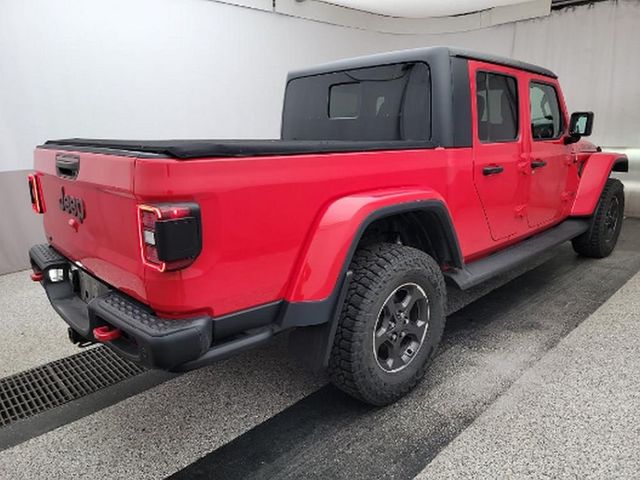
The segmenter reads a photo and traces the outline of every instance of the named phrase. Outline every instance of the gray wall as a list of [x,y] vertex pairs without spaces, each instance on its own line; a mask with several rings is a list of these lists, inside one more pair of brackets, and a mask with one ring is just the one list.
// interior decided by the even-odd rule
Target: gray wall
[[0,219],[0,274],[19,270],[28,267],[28,249],[32,244],[44,242],[45,237],[42,230],[41,217],[32,211],[27,185],[27,179],[28,170],[17,170],[8,172],[0,172]]
[[118,138],[271,137],[278,136],[284,79],[288,70],[348,56],[426,45],[450,44],[512,56],[551,67],[560,75],[571,110],[593,109],[597,116],[594,140],[604,145],[640,146],[640,92],[636,80],[640,75],[638,52],[640,45],[640,3],[632,1],[606,2],[591,6],[553,12],[551,16],[469,32],[440,35],[393,35],[337,26],[204,0],[112,0],[108,2],[21,0],[0,1],[0,202],[5,213],[0,234],[0,273],[26,267],[25,253],[29,245],[43,238],[37,216],[31,213],[23,171],[31,166],[33,146],[47,139],[73,136]]

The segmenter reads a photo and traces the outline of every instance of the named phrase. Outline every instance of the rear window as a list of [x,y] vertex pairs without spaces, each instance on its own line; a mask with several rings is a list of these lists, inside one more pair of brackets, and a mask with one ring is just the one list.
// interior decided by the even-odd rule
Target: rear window
[[282,138],[286,140],[333,140],[356,141],[429,140],[431,129],[431,93],[429,68],[425,63],[417,62],[349,70],[293,79],[287,86],[283,115]]
[[503,142],[514,141],[518,138],[519,128],[519,121],[517,82],[514,77],[495,73],[483,72],[477,72],[476,78],[477,96],[477,113],[478,135],[479,140],[483,142]]
[[347,84],[339,84],[331,86],[329,92],[329,118],[358,118],[360,109],[360,83],[349,83]]

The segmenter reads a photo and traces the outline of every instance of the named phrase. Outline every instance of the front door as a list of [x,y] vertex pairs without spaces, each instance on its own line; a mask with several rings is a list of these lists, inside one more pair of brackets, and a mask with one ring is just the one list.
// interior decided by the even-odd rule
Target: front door
[[533,79],[529,83],[529,119],[530,127],[527,135],[530,146],[530,184],[527,205],[527,217],[529,227],[534,228],[553,222],[561,217],[563,213],[564,205],[567,200],[565,192],[571,160],[568,146],[564,142],[564,133],[566,122],[557,88],[552,82]]
[[524,104],[521,98],[518,78],[519,72],[511,69],[469,61],[472,90],[472,96],[475,100],[472,110],[476,119],[474,127],[474,181],[484,210],[493,240],[499,240],[514,236],[526,231],[524,203],[526,194],[527,178],[522,172],[523,152],[523,136],[521,132],[521,112]]

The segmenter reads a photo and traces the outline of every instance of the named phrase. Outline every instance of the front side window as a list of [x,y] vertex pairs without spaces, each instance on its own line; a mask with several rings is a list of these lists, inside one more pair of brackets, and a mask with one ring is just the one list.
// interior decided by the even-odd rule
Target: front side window
[[348,141],[429,140],[431,135],[431,87],[429,67],[425,63],[416,62],[355,69],[297,78],[290,81],[286,89],[283,117],[282,138],[286,140],[339,140]]
[[476,94],[478,137],[481,142],[504,142],[513,141],[518,138],[519,126],[519,120],[517,82],[515,78],[505,75],[486,72],[477,72],[476,79],[477,96]]
[[563,120],[556,89],[551,85],[535,82],[531,82],[529,90],[530,92],[530,112],[532,137],[534,140],[555,139],[559,138],[562,134],[563,130]]

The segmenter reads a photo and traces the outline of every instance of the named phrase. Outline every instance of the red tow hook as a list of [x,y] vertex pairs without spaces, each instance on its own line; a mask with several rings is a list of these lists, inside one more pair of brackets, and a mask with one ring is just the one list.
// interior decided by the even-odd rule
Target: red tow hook
[[30,277],[31,277],[31,280],[35,282],[39,282],[43,280],[44,274],[43,276],[43,272],[33,272]]
[[107,325],[108,326],[104,326],[93,328],[93,335],[96,340],[100,342],[107,342],[115,340],[120,338],[121,334],[120,330]]

